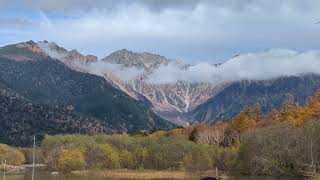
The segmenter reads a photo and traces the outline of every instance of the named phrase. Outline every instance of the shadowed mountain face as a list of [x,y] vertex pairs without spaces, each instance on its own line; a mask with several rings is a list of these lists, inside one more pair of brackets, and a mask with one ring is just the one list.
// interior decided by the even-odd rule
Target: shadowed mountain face
[[[154,113],[148,106],[133,99],[121,91],[115,88],[111,85],[102,77],[86,73],[75,71],[71,69],[61,62],[48,56],[43,50],[38,50],[36,45],[32,42],[22,43],[22,44],[13,45],[0,49],[0,83],[13,90],[18,94],[22,95],[33,103],[54,108],[62,109],[69,108],[74,109],[74,113],[80,116],[97,119],[104,128],[120,131],[132,131],[143,130],[162,129],[173,128],[172,124],[162,119]],[[19,53],[19,59],[15,58]]]
[[301,105],[305,104],[308,97],[314,95],[316,91],[320,89],[320,75],[309,74],[298,77],[284,77],[267,81],[245,81],[232,83],[222,91],[207,101],[206,103],[202,104],[188,114],[190,118],[196,121],[213,123],[217,120],[232,118],[238,114],[245,106],[254,105],[258,103],[262,106],[262,111],[266,113],[271,111],[274,108],[278,108],[286,101],[294,101]]
[[36,135],[37,140],[41,140],[46,134],[55,134],[76,133],[87,134],[110,133],[109,125],[107,122],[103,122],[98,119],[79,115],[70,108],[59,108],[35,103],[27,99],[1,84],[0,85],[0,125],[0,143],[12,144],[18,146],[30,146],[32,143],[33,136]]

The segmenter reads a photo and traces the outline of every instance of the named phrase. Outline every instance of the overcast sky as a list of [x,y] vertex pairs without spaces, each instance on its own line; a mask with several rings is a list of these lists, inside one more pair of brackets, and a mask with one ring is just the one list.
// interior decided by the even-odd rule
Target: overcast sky
[[320,0],[200,0],[73,0],[0,0],[0,45],[30,40],[46,40],[53,41],[69,49],[76,49],[85,54],[95,54],[101,58],[116,50],[124,48],[135,51],[145,51],[163,55],[171,59],[179,59],[195,64],[201,62],[213,63],[222,62],[238,54],[262,52],[274,49],[287,49],[299,52],[320,49],[320,24],[314,24],[320,20]]

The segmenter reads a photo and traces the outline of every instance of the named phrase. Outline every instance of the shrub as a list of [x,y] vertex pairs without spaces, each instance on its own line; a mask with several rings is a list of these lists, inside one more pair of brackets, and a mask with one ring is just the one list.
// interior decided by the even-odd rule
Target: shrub
[[103,157],[103,167],[111,169],[114,168],[119,168],[120,166],[120,159],[119,154],[116,149],[111,146],[113,145],[107,144],[103,144],[99,146],[99,147],[104,156]]
[[6,164],[11,165],[20,165],[24,163],[25,162],[25,158],[23,153],[19,152],[18,150],[14,148],[4,144],[0,144],[0,163],[7,161],[6,162]]
[[182,159],[179,163],[179,166],[181,170],[192,170],[192,165],[193,161],[192,156],[191,154],[184,154]]
[[129,151],[125,150],[121,150],[119,154],[120,160],[120,164],[121,168],[132,168],[133,166],[133,162],[134,162],[132,154]]
[[137,168],[145,168],[147,161],[149,157],[149,154],[147,149],[145,148],[137,148],[134,152],[134,162]]
[[296,149],[299,145],[297,143],[297,132],[293,127],[289,126],[281,125],[263,128],[262,128],[249,132],[243,135],[241,139],[241,143],[239,155],[239,159],[240,167],[242,167],[245,172],[251,172],[251,174],[257,174],[280,175],[292,175],[296,170],[296,160],[297,156]]
[[[33,160],[33,148],[19,148],[18,150],[23,153],[26,159],[25,163],[28,164],[32,164]],[[40,164],[44,163],[41,149],[40,148],[36,148],[35,151],[35,163]]]
[[60,154],[58,162],[58,166],[59,170],[64,172],[66,173],[77,170],[81,170],[85,168],[85,158],[83,154],[80,150],[62,150],[61,154]]

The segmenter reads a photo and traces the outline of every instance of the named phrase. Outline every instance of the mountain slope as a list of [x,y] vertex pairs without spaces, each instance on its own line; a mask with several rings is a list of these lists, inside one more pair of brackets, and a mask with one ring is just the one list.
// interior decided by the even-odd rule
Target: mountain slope
[[278,108],[287,100],[296,102],[300,104],[304,104],[309,96],[312,96],[320,87],[320,75],[309,74],[298,77],[284,77],[267,81],[245,81],[233,83],[215,96],[199,106],[188,114],[193,121],[208,122],[212,123],[217,120],[232,118],[240,112],[245,106],[254,105],[257,103],[261,104],[262,110],[264,112],[270,112],[274,108]]
[[[122,92],[110,85],[104,78],[91,74],[74,71],[59,61],[41,53],[33,55],[42,57],[36,60],[30,59],[22,61],[18,61],[10,56],[4,56],[0,57],[0,77],[3,84],[29,99],[33,102],[54,107],[59,107],[61,108],[70,107],[74,108],[75,112],[81,115],[96,118],[102,122],[106,122],[113,129],[121,131],[133,131],[147,129],[147,130],[156,129],[165,129],[173,127],[171,124],[154,114],[150,108],[131,98]],[[23,50],[32,54],[27,48]],[[17,51],[21,51],[16,44]],[[11,54],[15,54],[12,50]]]
[[95,118],[84,117],[76,114],[70,109],[65,109],[47,106],[34,103],[1,84],[0,85],[0,125],[0,142],[2,143],[11,144],[19,146],[30,146],[32,143],[33,136],[36,135],[38,140],[42,139],[45,134],[77,133],[91,134],[112,132],[108,128],[108,124],[102,122]]

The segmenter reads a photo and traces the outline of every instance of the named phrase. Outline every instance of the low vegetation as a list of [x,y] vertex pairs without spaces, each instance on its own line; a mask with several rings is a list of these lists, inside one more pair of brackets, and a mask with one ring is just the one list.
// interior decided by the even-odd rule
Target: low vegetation
[[[89,169],[142,169],[165,170],[207,170],[217,166],[231,168],[236,162],[237,151],[232,148],[221,148],[216,145],[197,144],[191,141],[180,138],[158,137],[153,137],[129,136],[125,134],[123,135],[102,135],[92,136],[68,135],[46,136],[42,144],[42,148],[45,162],[53,169],[68,172],[75,170],[80,170],[84,168]],[[220,160],[219,156],[228,156],[229,160]]]
[[0,144],[0,164],[3,169],[5,167],[2,167],[6,165],[17,166],[23,164],[25,162],[25,158],[24,154],[19,151],[17,150],[19,149],[14,148],[4,144]]

